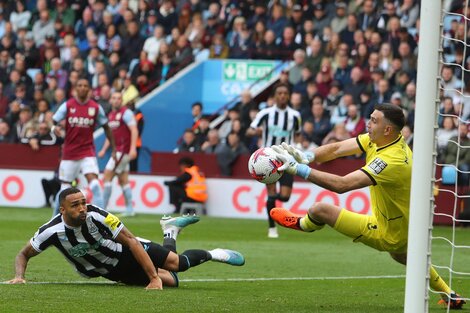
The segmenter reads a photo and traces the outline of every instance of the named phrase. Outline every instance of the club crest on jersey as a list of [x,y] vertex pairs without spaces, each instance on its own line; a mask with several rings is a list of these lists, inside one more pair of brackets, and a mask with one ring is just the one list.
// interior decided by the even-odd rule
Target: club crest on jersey
[[377,157],[373,161],[368,164],[368,167],[377,175],[381,172],[387,167],[387,163],[381,159]]
[[116,116],[116,120],[120,120],[121,118],[121,113],[117,113]]
[[93,107],[89,108],[88,109],[88,115],[90,116],[94,116],[96,113],[96,109]]
[[70,112],[73,114],[76,112],[76,108],[70,108]]
[[96,225],[92,222],[87,220],[87,225],[90,233],[93,233],[98,232],[98,229]]

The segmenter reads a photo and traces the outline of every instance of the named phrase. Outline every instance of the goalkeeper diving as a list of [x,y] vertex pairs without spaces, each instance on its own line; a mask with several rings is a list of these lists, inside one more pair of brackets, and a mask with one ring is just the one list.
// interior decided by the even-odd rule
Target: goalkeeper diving
[[[315,184],[334,192],[341,193],[369,186],[372,206],[372,216],[352,212],[338,206],[326,203],[316,203],[311,206],[305,216],[298,216],[283,208],[273,208],[269,214],[277,223],[285,227],[307,232],[319,231],[326,225],[353,239],[353,242],[360,242],[377,250],[388,252],[393,259],[406,266],[412,161],[412,152],[400,133],[406,121],[403,112],[398,106],[387,104],[376,105],[367,125],[368,133],[359,135],[358,137],[317,147],[311,152],[303,152],[285,143],[273,146],[277,159],[284,163],[278,170],[299,176]],[[365,153],[366,163],[363,167],[344,176],[339,176],[310,168],[307,164],[314,162],[323,163],[337,158]],[[453,309],[460,309],[466,303],[464,299],[451,289],[432,266],[430,272],[430,286],[443,296],[439,303]]]

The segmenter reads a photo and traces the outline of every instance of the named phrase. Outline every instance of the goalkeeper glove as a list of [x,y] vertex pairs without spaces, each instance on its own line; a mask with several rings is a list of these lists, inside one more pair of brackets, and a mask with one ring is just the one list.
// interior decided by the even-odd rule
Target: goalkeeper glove
[[281,146],[274,145],[270,147],[276,152],[276,159],[284,164],[278,168],[278,171],[284,171],[288,173],[288,174],[297,175],[305,179],[307,179],[312,169],[307,165],[303,164],[299,164],[295,158],[290,154]]
[[299,163],[304,164],[308,164],[314,161],[315,157],[315,154],[311,151],[302,152],[302,151],[284,142],[281,144],[282,148],[295,158],[295,160]]

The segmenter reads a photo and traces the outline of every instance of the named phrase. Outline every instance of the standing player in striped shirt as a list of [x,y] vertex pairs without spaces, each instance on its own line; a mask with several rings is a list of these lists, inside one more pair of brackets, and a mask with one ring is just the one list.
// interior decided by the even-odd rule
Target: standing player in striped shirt
[[216,249],[208,251],[197,249],[187,250],[181,254],[176,254],[176,237],[183,227],[200,221],[196,215],[162,219],[160,223],[164,233],[163,246],[141,238],[135,237],[121,222],[118,217],[100,208],[86,203],[85,195],[78,189],[73,187],[63,190],[59,197],[61,214],[54,217],[40,228],[31,239],[17,255],[15,261],[15,278],[7,282],[11,284],[26,283],[25,276],[26,269],[30,258],[36,256],[49,247],[54,246],[59,250],[80,275],[87,278],[100,277],[130,285],[146,286],[146,289],[160,289],[164,286],[178,287],[178,277],[175,273],[183,271],[211,260],[237,266],[243,266],[246,259],[238,252],[225,249]]
[[[274,92],[275,104],[271,107],[263,109],[258,113],[247,131],[247,136],[262,136],[263,147],[270,147],[273,145],[278,145],[283,142],[294,143],[294,139],[300,134],[301,128],[301,118],[299,112],[289,107],[290,95],[289,85],[281,83],[274,86]],[[279,200],[286,203],[290,197],[294,180],[292,175],[285,173],[279,181],[280,185],[280,189],[279,193],[277,192],[276,183],[266,185],[268,197],[266,205],[267,209],[269,226],[268,235],[269,238],[278,238],[278,234],[276,226],[270,215],[270,211],[275,207],[275,201]]]
[[[135,216],[132,204],[132,191],[129,182],[130,161],[137,157],[136,145],[138,136],[138,131],[137,124],[132,111],[126,106],[122,106],[122,94],[118,92],[114,92],[111,96],[110,101],[112,109],[108,116],[109,121],[108,124],[112,131],[116,144],[116,159],[110,158],[104,170],[104,183],[103,208],[107,208],[112,191],[112,179],[117,174],[120,186],[121,186],[125,202],[126,209],[122,216]],[[104,144],[98,155],[101,159],[110,145],[109,140],[105,140]]]
[[[111,131],[108,125],[108,120],[102,107],[97,103],[90,99],[90,85],[87,79],[83,78],[78,80],[75,89],[76,95],[72,98],[60,105],[53,117],[54,127],[54,132],[61,137],[63,133],[62,127],[58,123],[65,120],[65,139],[62,149],[62,158],[59,168],[59,178],[61,181],[61,188],[59,192],[71,186],[73,181],[77,178],[80,172],[85,176],[93,196],[93,203],[100,207],[103,207],[103,195],[101,186],[98,179],[99,171],[96,155],[93,135],[95,128],[99,126],[103,127],[105,134],[111,145],[113,158],[116,158],[116,149],[114,139]],[[57,215],[59,211],[58,197],[56,197],[56,202],[53,215]]]

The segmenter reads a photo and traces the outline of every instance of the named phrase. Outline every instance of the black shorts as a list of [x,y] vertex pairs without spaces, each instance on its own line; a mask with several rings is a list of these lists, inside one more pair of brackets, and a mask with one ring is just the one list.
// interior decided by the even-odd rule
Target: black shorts
[[278,181],[280,185],[280,186],[284,186],[291,187],[293,186],[294,178],[294,176],[290,174],[286,173],[284,173]]
[[[110,280],[130,285],[134,285],[147,286],[150,281],[147,275],[141,266],[134,257],[129,248],[123,246],[123,251],[118,263],[112,272],[102,276]],[[140,242],[151,259],[156,268],[162,268],[170,252],[168,249],[156,243],[148,241],[150,242]]]

